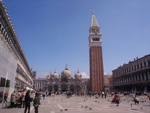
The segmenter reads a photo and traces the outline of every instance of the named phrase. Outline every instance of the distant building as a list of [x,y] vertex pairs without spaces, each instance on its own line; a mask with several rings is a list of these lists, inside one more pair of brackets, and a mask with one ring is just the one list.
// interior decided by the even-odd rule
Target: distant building
[[102,49],[102,44],[101,37],[100,28],[97,21],[94,13],[93,12],[91,25],[89,29],[89,50],[90,66],[90,85],[91,83],[90,87],[92,92],[102,92],[100,91],[104,90],[104,75],[103,66]]
[[89,88],[88,89],[89,85],[88,87],[89,79],[87,78],[82,78],[82,76],[80,72],[75,73],[74,77],[71,76],[71,73],[67,67],[66,66],[65,70],[62,71],[61,75],[57,74],[56,70],[53,74],[47,75],[47,77],[45,78],[38,78],[36,79],[34,84],[35,86],[35,90],[44,91],[53,92],[51,91],[58,92],[64,92],[68,91],[75,92],[86,92]]
[[27,87],[32,88],[33,82],[32,72],[30,68],[26,58],[19,42],[16,34],[12,25],[12,23],[4,5],[0,0],[0,91],[4,91],[5,84],[6,82],[6,89],[9,93],[9,97],[14,90],[21,90]]
[[148,55],[147,55],[141,58],[137,58],[133,60],[135,61],[129,61],[129,63],[119,67],[111,72],[113,72],[113,78],[112,76],[113,82],[113,86],[115,90],[124,91],[140,91],[145,92],[143,91],[147,92],[150,91],[150,54]]
[[33,80],[37,79],[36,78],[36,71],[32,71],[33,75]]
[[109,89],[110,93],[112,91],[114,91],[113,84],[113,82],[112,75],[108,78],[109,82]]
[[113,76],[111,75],[104,75],[104,90],[106,91],[110,91],[110,84],[109,79]]

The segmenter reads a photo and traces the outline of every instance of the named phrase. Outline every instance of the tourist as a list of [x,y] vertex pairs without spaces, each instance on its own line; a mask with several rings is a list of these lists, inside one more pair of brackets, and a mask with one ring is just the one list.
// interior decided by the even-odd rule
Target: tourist
[[4,92],[0,91],[0,104],[2,102],[3,94],[3,93]]
[[40,93],[36,92],[35,97],[33,101],[33,105],[35,109],[35,113],[38,113],[38,108],[40,104],[40,99],[39,94]]
[[106,99],[107,94],[106,90],[104,93]]
[[15,90],[11,95],[11,107],[14,107],[16,100],[16,96],[17,98]]
[[119,106],[119,102],[120,98],[118,93],[116,91],[115,98],[116,101],[118,107]]
[[[150,91],[148,95],[147,94],[149,101],[150,99]],[[149,106],[150,106],[150,105],[149,104]]]
[[43,101],[45,98],[46,93],[44,91],[43,93]]
[[135,105],[136,103],[139,104],[139,100],[135,95],[134,99]]
[[4,102],[8,103],[7,102],[8,94],[7,90],[4,95]]
[[26,113],[27,109],[28,109],[28,113],[30,113],[30,103],[32,100],[30,96],[30,90],[28,90],[25,96],[25,108],[24,113]]
[[21,103],[20,107],[23,107],[24,109],[25,103],[25,96],[26,92],[24,91],[22,91],[21,94]]
[[101,94],[101,93],[100,91],[98,94],[99,98]]
[[104,94],[103,90],[102,93],[102,99],[104,95]]

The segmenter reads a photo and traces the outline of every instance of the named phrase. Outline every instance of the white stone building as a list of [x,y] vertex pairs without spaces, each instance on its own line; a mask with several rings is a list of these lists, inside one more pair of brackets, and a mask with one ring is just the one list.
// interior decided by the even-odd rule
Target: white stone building
[[[26,87],[32,88],[33,83],[32,72],[30,68],[26,58],[20,44],[16,34],[14,30],[13,26],[7,11],[6,10],[3,3],[0,0],[0,91],[4,92],[5,87],[7,88],[5,89],[9,92],[9,96],[15,90],[20,90]],[[6,82],[6,87],[5,85]]]

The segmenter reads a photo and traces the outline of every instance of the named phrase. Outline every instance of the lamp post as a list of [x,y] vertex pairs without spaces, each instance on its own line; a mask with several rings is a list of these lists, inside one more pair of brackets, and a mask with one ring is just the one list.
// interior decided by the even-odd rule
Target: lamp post
[[4,86],[3,92],[2,103],[2,107],[3,109],[4,99],[4,95],[5,93],[7,80],[8,76],[8,71],[6,74],[6,80]]

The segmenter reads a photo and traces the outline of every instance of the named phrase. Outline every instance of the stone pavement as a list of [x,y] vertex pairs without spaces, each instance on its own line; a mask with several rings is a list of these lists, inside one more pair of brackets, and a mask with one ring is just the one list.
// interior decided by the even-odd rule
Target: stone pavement
[[[70,98],[66,98],[66,96],[58,95],[57,96],[51,97],[46,97],[46,99],[45,100],[41,100],[41,104],[39,108],[39,113],[109,113],[107,112],[112,113],[150,113],[150,101],[145,97],[139,97],[140,101],[141,101],[139,105],[135,105],[131,100],[129,97],[125,96],[126,97],[122,96],[121,99],[121,101],[119,106],[116,106],[116,104],[112,104],[110,101],[112,100],[112,97],[110,96],[105,99],[92,97],[91,98],[89,97],[74,96]],[[0,107],[0,113],[24,113],[24,108],[19,108],[1,109]],[[34,113],[34,109],[32,105],[31,108],[31,113]],[[1,108],[1,103],[0,106]]]

